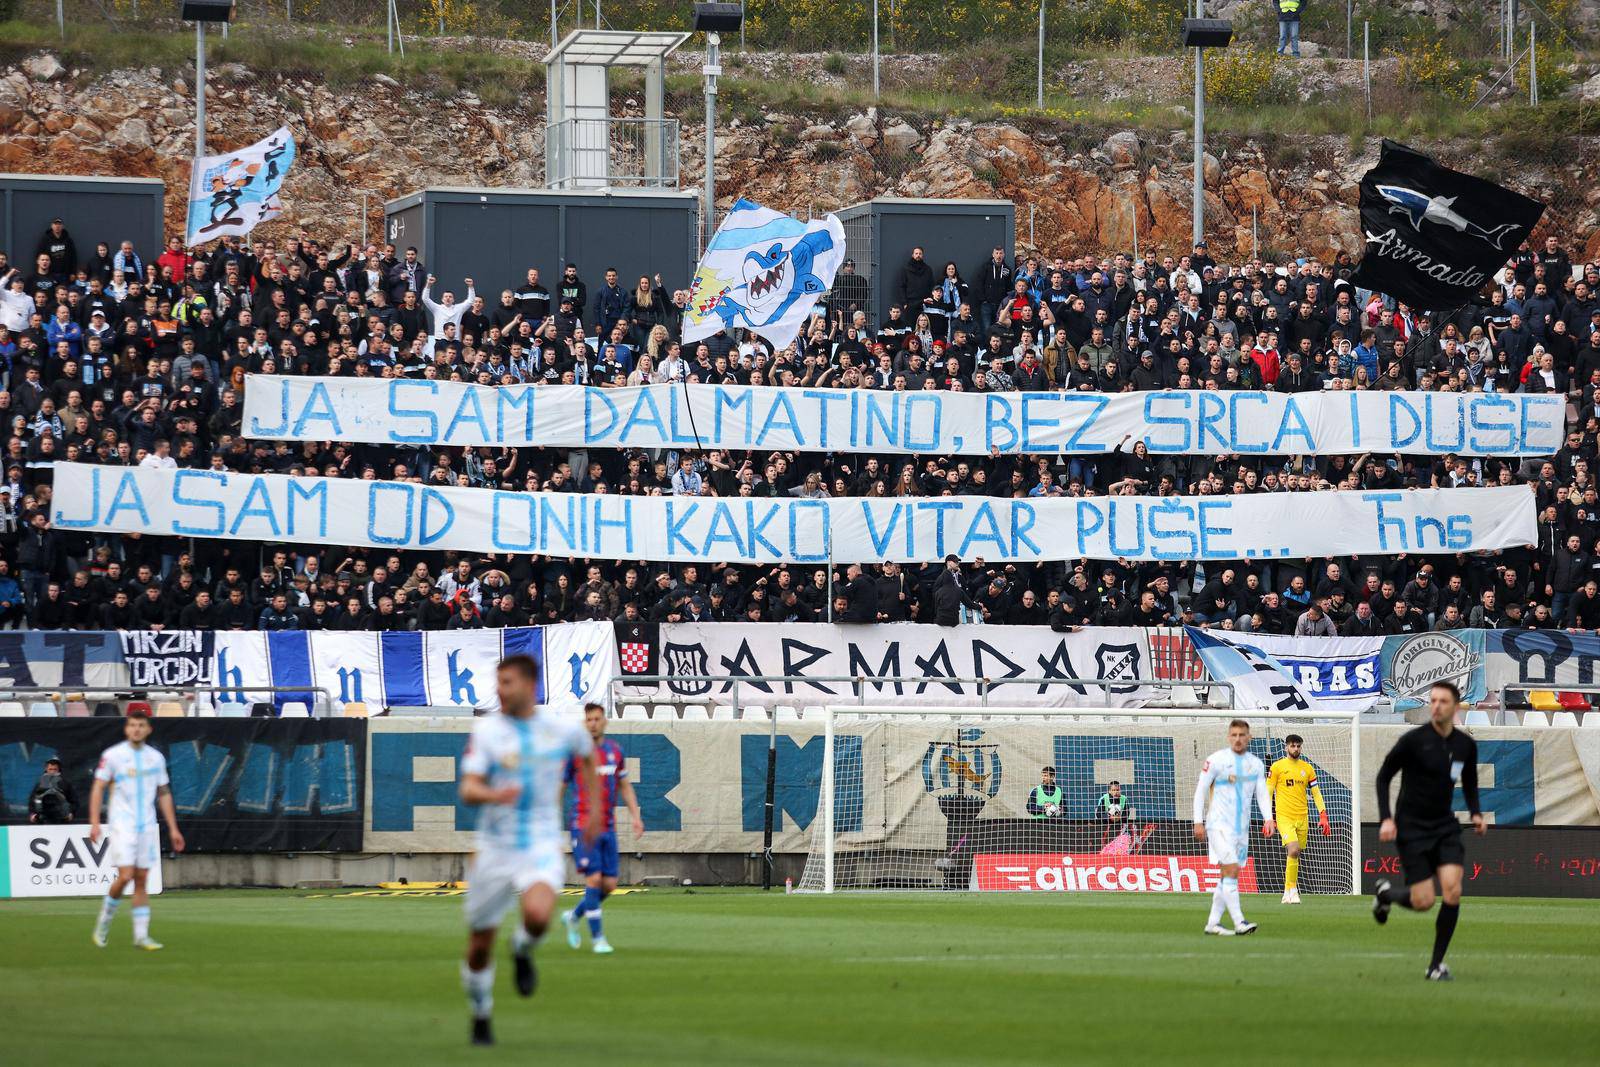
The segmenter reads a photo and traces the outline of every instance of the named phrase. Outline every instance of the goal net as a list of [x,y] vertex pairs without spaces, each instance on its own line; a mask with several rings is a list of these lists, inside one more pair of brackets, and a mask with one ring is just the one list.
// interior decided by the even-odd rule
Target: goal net
[[[1058,709],[970,707],[904,709],[850,706],[826,708],[821,797],[801,890],[1010,890],[1210,892],[1219,876],[1193,832],[1192,803],[1202,763],[1226,744],[1228,720],[1242,717],[1252,724],[1251,750],[1269,767],[1285,753],[1285,737],[1300,735],[1328,813],[1330,834],[1321,834],[1315,801],[1309,797],[1297,884],[1302,893],[1350,894],[1358,891],[1359,761],[1357,714],[1318,710],[1314,717],[1292,718],[1229,710],[1111,709],[1096,714],[1065,714]],[[1286,855],[1282,835],[1264,838],[1259,812],[1252,811],[1248,863],[1239,876],[1244,891],[1282,892]]]

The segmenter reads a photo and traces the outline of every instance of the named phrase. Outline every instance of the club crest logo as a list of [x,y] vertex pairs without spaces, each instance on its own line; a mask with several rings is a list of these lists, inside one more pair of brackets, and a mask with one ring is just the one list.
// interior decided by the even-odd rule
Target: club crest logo
[[1483,658],[1476,655],[1464,642],[1447,632],[1439,631],[1420,634],[1407,638],[1396,649],[1386,668],[1381,690],[1398,705],[1413,706],[1422,700],[1431,686],[1440,681],[1450,681],[1464,692],[1470,689],[1471,675],[1484,667]]
[[[1108,680],[1137,680],[1141,674],[1141,658],[1139,646],[1135,643],[1115,644],[1108,643],[1099,645],[1095,654],[1100,678]],[[1108,692],[1127,693],[1137,690],[1138,686],[1113,687]]]
[[998,794],[1003,780],[1003,767],[997,744],[982,741],[983,731],[975,728],[964,728],[957,731],[955,740],[929,741],[922,762],[922,772],[925,792],[934,795],[966,795],[992,798]]
[[676,695],[693,696],[704,695],[712,691],[711,681],[677,680],[684,677],[705,676],[710,673],[708,655],[703,643],[687,644],[668,641],[662,648],[661,659],[664,673],[672,678],[667,687]]

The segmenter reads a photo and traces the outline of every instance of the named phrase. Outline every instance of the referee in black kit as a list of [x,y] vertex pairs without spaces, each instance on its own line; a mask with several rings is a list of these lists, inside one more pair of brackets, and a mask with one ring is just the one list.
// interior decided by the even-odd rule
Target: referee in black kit
[[[1433,907],[1436,877],[1443,900],[1436,921],[1435,944],[1426,978],[1431,981],[1449,981],[1452,975],[1443,961],[1458,920],[1464,856],[1460,824],[1452,808],[1455,785],[1460,784],[1475,832],[1482,836],[1487,828],[1480,809],[1477,775],[1477,745],[1471,737],[1454,727],[1461,691],[1452,682],[1440,681],[1431,686],[1429,697],[1430,723],[1405,733],[1386,757],[1376,779],[1380,820],[1379,841],[1396,842],[1407,885],[1395,888],[1388,880],[1379,880],[1372,913],[1379,924],[1386,923],[1392,904],[1424,913]],[[1390,786],[1395,774],[1404,772],[1397,811],[1391,815]]]

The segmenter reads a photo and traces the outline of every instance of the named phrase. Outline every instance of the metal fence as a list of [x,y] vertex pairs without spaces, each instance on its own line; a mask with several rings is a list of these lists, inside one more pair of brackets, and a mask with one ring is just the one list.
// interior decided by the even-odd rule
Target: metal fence
[[546,185],[556,189],[623,187],[677,189],[679,185],[679,124],[677,119],[656,120],[627,117],[605,118],[570,118],[546,127]]

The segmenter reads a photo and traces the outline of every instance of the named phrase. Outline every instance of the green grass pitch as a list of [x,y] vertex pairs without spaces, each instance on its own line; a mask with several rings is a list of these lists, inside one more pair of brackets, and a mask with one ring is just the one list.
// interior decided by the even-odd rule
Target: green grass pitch
[[1595,1063],[1600,1023],[1600,905],[1576,901],[1466,899],[1451,956],[1454,984],[1423,982],[1433,920],[1397,910],[1385,929],[1373,924],[1365,899],[1310,898],[1298,908],[1247,895],[1246,914],[1262,926],[1255,936],[1219,940],[1200,935],[1209,897],[1116,895],[842,895],[831,898],[714,890],[654,890],[613,898],[604,910],[614,956],[572,952],[556,929],[540,950],[541,990],[530,1003],[515,995],[503,942],[496,995],[497,1049],[470,1050],[456,963],[463,941],[461,900],[255,891],[174,892],[154,901],[152,933],[168,946],[155,954],[134,951],[125,907],[106,950],[91,946],[94,899],[0,902],[0,1061],[15,1064],[405,1064],[428,1063],[847,1064],[1436,1063]]

